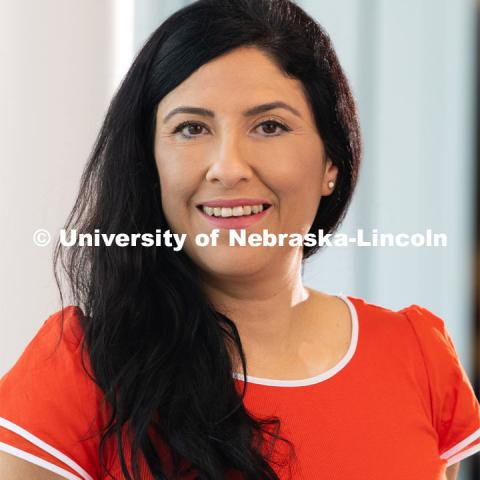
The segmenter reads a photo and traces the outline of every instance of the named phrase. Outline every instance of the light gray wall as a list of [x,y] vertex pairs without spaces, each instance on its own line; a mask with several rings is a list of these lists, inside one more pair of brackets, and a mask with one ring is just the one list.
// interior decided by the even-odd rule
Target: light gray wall
[[182,7],[192,3],[188,0],[164,0],[160,1],[156,0],[136,0],[135,3],[134,26],[134,40],[135,50],[138,50],[142,45],[146,39],[163,21],[163,20]]
[[82,170],[93,143],[111,94],[113,82],[113,19],[111,2],[94,0],[21,0],[2,0],[0,12],[0,150],[0,222],[1,228],[0,269],[0,376],[10,367],[46,318],[60,308],[52,272],[52,245],[42,248],[33,245],[32,234],[37,228],[45,228],[53,234],[62,227],[75,198]]
[[473,301],[474,201],[474,136],[475,132],[474,51],[475,6],[473,0],[407,0],[400,2],[385,0],[303,0],[300,4],[320,21],[332,38],[351,83],[359,105],[365,149],[359,184],[349,213],[341,231],[378,228],[381,232],[424,232],[426,228],[447,233],[449,245],[445,248],[371,248],[331,249],[320,254],[311,265],[307,278],[318,288],[332,291],[341,290],[391,308],[399,308],[416,302],[444,317],[466,369],[471,372]]

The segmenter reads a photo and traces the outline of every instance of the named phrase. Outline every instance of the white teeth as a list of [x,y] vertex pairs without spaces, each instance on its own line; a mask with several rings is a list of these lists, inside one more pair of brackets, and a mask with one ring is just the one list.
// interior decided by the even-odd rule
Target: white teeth
[[237,217],[242,216],[247,216],[253,214],[259,213],[263,211],[263,204],[257,205],[236,206],[232,208],[226,207],[214,207],[202,206],[203,212],[210,216],[221,217],[229,217],[233,216]]
[[242,216],[243,214],[243,207],[239,206],[235,206],[237,207],[233,207],[232,211],[232,215],[235,216]]

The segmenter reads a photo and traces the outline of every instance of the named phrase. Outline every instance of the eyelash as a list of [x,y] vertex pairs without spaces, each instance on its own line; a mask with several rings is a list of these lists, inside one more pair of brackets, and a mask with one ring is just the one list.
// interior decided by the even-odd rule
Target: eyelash
[[[189,121],[185,121],[180,124],[176,127],[172,133],[175,134],[181,132],[185,127],[190,126],[200,126],[206,129],[209,129],[206,125],[200,122]],[[267,119],[257,125],[256,129],[257,128],[262,125],[267,124],[273,124],[281,129],[286,132],[291,131],[291,128],[282,123],[277,120],[273,119]],[[183,138],[192,139],[200,135],[187,136],[182,134]],[[273,135],[265,135],[268,137],[280,136],[278,133]]]

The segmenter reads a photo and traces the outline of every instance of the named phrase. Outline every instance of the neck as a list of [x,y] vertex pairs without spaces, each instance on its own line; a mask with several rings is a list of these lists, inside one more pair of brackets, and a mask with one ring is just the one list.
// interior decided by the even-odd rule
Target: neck
[[207,295],[215,308],[233,321],[237,327],[247,357],[260,355],[277,356],[287,353],[292,344],[292,339],[309,317],[313,297],[312,290],[304,286],[302,280],[301,262],[292,261],[288,266],[269,268],[268,273],[264,271],[241,278],[211,278],[205,281],[205,287]]

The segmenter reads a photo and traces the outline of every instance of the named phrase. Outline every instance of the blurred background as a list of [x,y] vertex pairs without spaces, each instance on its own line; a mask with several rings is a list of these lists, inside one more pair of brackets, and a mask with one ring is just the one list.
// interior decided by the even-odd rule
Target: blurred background
[[[414,303],[425,306],[444,319],[478,397],[480,384],[480,181],[478,133],[479,118],[479,35],[480,3],[473,0],[301,0],[296,2],[317,19],[330,34],[357,100],[363,133],[364,154],[359,183],[348,214],[339,232],[352,233],[358,228],[396,233],[447,232],[448,247],[426,248],[328,248],[309,261],[305,273],[306,284],[329,293],[343,292],[395,310]],[[10,367],[46,318],[60,308],[52,271],[52,245],[41,249],[32,243],[32,233],[40,227],[56,234],[64,223],[74,201],[85,164],[111,97],[138,49],[163,19],[189,1],[169,0],[0,0],[0,138],[1,152],[0,224],[2,229],[0,255],[0,313],[2,320],[0,339],[0,376]],[[480,479],[479,454],[462,461],[460,480]]]

